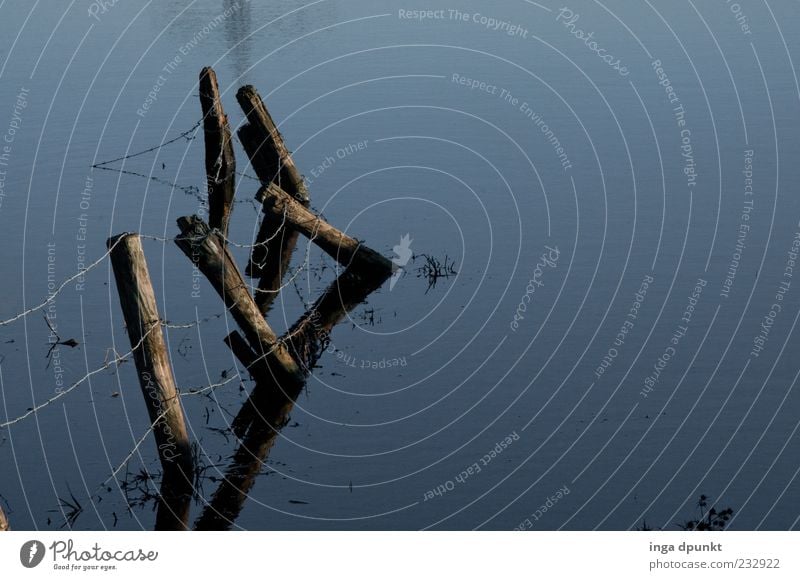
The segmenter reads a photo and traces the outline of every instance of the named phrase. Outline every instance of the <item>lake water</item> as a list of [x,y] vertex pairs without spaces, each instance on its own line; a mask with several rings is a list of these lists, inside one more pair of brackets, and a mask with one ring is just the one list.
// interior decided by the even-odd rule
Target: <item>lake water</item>
[[[41,303],[57,285],[104,254],[107,237],[127,230],[172,239],[177,217],[205,211],[202,133],[136,157],[94,169],[91,165],[157,146],[192,128],[200,118],[197,77],[202,66],[214,66],[232,127],[244,122],[234,94],[245,83],[258,87],[308,183],[314,209],[389,258],[405,234],[416,257],[392,288],[387,284],[334,330],[328,346],[233,526],[246,529],[630,529],[646,525],[668,529],[697,515],[698,496],[735,511],[729,529],[796,529],[800,515],[798,350],[800,218],[799,108],[800,10],[793,0],[753,2],[582,1],[413,3],[403,8],[385,0],[105,2],[0,2],[0,230],[4,320]],[[151,529],[154,522],[152,495],[160,468],[152,435],[136,446],[150,424],[131,362],[101,370],[39,412],[0,431],[0,502],[16,529]],[[108,259],[70,284],[44,308],[0,328],[0,422],[7,423],[130,348]],[[171,241],[143,241],[162,316],[176,326],[200,320],[199,326],[165,329],[178,384],[184,393],[240,371],[221,339],[236,327],[206,280],[194,280],[191,264]],[[226,429],[253,384],[243,375],[204,396],[183,396],[190,434],[205,468],[192,518],[214,494],[237,443]],[[276,332],[283,333],[335,277],[335,264],[301,239],[293,264],[298,270],[267,318]],[[251,244],[261,217],[252,201],[258,183],[241,176],[230,236],[237,244]],[[453,261],[456,274],[427,285],[422,255]],[[80,346],[50,348],[46,312],[61,340],[75,339]],[[238,170],[253,175],[237,142]],[[248,248],[232,248],[241,265]],[[126,468],[109,477],[134,449]]]

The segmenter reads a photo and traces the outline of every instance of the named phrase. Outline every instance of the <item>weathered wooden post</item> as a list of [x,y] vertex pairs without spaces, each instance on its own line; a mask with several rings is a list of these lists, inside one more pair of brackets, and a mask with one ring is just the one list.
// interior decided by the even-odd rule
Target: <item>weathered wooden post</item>
[[0,509],[0,532],[4,531],[8,531],[10,530],[10,526],[7,518],[1,506]]
[[205,159],[209,205],[209,225],[220,230],[226,238],[228,234],[228,227],[234,199],[236,167],[232,139],[227,117],[222,106],[215,71],[210,67],[206,67],[201,70],[199,81],[200,100],[203,116],[205,144]]
[[390,260],[337,229],[299,203],[275,184],[270,184],[259,189],[256,199],[263,204],[264,212],[285,220],[287,225],[310,239],[333,258],[346,267],[352,264],[358,267],[391,274],[394,265]]
[[[248,120],[248,124],[241,127],[238,132],[239,138],[251,161],[253,167],[262,184],[276,183],[302,204],[308,205],[309,195],[302,176],[298,170],[278,129],[256,89],[251,86],[244,86],[237,92],[237,99]],[[263,314],[267,313],[281,286],[283,277],[288,268],[298,237],[297,233],[282,227],[282,220],[274,218],[271,214],[264,214],[246,271],[247,275],[260,278],[255,300]]]
[[308,202],[308,193],[302,176],[295,165],[279,131],[256,89],[249,84],[240,88],[236,97],[249,123],[239,130],[240,139],[260,180],[265,184],[273,182],[302,202]]
[[194,474],[191,448],[179,395],[177,390],[157,308],[155,297],[140,238],[137,234],[126,233],[108,239],[107,246],[112,249],[110,257],[137,372],[155,437],[161,462],[167,476],[179,482],[175,494],[181,496],[190,495]]
[[249,292],[248,287],[223,241],[197,216],[178,218],[178,224],[181,234],[175,238],[175,243],[203,273],[220,296],[244,334],[251,348],[266,366],[258,365],[260,369],[267,369],[270,375],[282,381],[303,381],[302,371],[267,323]]

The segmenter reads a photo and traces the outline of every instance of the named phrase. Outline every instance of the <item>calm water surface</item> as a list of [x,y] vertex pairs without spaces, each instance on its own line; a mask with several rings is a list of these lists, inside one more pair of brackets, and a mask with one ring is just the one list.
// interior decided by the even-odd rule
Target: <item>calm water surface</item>
[[[791,529],[800,515],[798,353],[800,215],[798,146],[800,95],[795,66],[800,60],[800,9],[790,0],[742,3],[738,13],[722,0],[703,2],[456,2],[449,5],[335,0],[304,3],[220,0],[97,4],[13,0],[0,5],[0,193],[4,320],[43,301],[59,283],[104,254],[106,237],[126,230],[172,239],[177,217],[205,211],[202,134],[129,159],[93,169],[91,165],[156,146],[192,128],[200,117],[196,76],[205,64],[215,67],[232,127],[244,122],[234,94],[243,83],[258,87],[309,184],[313,207],[333,223],[389,256],[405,234],[417,256],[390,291],[388,283],[340,324],[234,525],[248,529],[627,529],[647,524],[667,528],[694,515],[700,493],[735,511],[731,529]],[[158,464],[153,438],[145,439],[116,478],[110,478],[150,425],[131,362],[103,370],[34,415],[0,431],[0,499],[15,528],[152,529]],[[109,264],[105,261],[70,284],[46,308],[0,328],[0,422],[9,422],[129,349]],[[163,318],[177,325],[200,321],[195,327],[166,329],[176,379],[184,393],[240,372],[222,339],[235,327],[210,285],[193,279],[191,264],[172,243],[148,238],[144,243]],[[193,512],[199,513],[217,487],[237,443],[226,429],[253,384],[243,375],[206,395],[182,398],[204,471]],[[301,240],[293,265],[298,269],[268,317],[276,332],[283,333],[334,278],[337,265]],[[259,184],[241,175],[230,236],[237,244],[251,244],[261,217],[252,199]],[[430,287],[418,274],[424,254],[453,261],[456,274]],[[60,338],[81,343],[51,350],[45,312]],[[252,177],[245,154],[237,144],[239,171]],[[241,265],[249,250],[232,248]]]

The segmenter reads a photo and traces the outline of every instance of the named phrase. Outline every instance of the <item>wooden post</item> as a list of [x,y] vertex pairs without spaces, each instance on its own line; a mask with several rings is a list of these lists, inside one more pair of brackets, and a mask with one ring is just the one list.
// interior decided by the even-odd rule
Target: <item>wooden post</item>
[[282,287],[285,274],[289,271],[292,257],[297,244],[299,234],[291,228],[284,227],[271,215],[263,215],[261,230],[258,235],[257,240],[269,240],[260,249],[264,251],[264,256],[258,256],[254,247],[251,264],[255,258],[262,259],[258,283],[255,293],[255,301],[264,316],[268,314]]
[[[238,517],[282,428],[288,423],[293,406],[304,385],[296,384],[287,389],[270,381],[261,381],[257,378],[257,385],[233,422],[234,430],[242,441],[234,455],[222,481],[194,526],[199,530],[229,530]],[[316,356],[321,353],[320,344],[307,344],[324,340],[332,329],[351,310],[388,279],[389,274],[368,273],[348,267],[281,340],[290,343],[295,352],[309,352]],[[246,361],[252,356],[238,333],[233,333],[224,340],[246,367],[250,366]],[[309,371],[314,361],[305,360],[304,370]]]
[[271,374],[280,380],[303,381],[302,371],[267,323],[258,308],[249,292],[248,287],[223,241],[197,216],[178,218],[178,223],[181,233],[175,240],[176,244],[202,272],[221,297],[250,344],[251,349],[263,360]]
[[[309,195],[302,176],[295,165],[278,129],[257,91],[251,86],[245,86],[238,91],[237,98],[248,120],[248,124],[241,127],[238,132],[239,138],[251,161],[253,167],[262,184],[276,183],[302,204],[308,204]],[[246,271],[247,275],[260,278],[255,300],[264,316],[268,312],[281,286],[284,275],[287,271],[298,237],[296,232],[282,227],[282,221],[276,219],[270,214],[264,214]]]
[[390,274],[393,268],[392,262],[383,256],[340,231],[296,201],[274,183],[261,188],[255,198],[262,203],[264,211],[280,219],[285,219],[288,225],[311,240],[332,257],[346,267],[351,265]]
[[226,238],[228,234],[228,227],[234,199],[236,167],[232,140],[227,118],[222,107],[216,75],[212,67],[206,67],[201,70],[199,81],[200,101],[203,115],[205,144],[205,158],[209,205],[209,225],[220,230]]
[[8,531],[10,530],[10,526],[7,518],[1,506],[0,509],[0,532],[4,531]]
[[[263,216],[245,272],[248,276],[260,278],[260,286],[264,291],[256,294],[256,301],[264,315],[266,314],[274,298],[270,290],[276,290],[280,287],[283,273],[288,270],[288,264],[297,242],[298,233],[282,228],[282,224],[270,215]],[[274,162],[265,160],[264,157],[271,159],[278,155],[271,140],[262,140],[263,131],[256,130],[252,124],[242,125],[238,132],[240,140],[260,181],[266,185],[274,179],[280,179],[279,170],[274,166]],[[280,262],[273,259],[277,252],[281,253],[282,258]],[[271,152],[268,156],[265,151]]]
[[178,479],[184,483],[182,491],[190,493],[194,474],[191,448],[179,395],[176,387],[154,294],[140,238],[137,234],[126,233],[108,239],[107,246],[112,249],[110,258],[116,281],[120,300],[140,384],[154,432],[160,459],[166,473],[179,474]]
[[236,97],[250,124],[239,129],[239,136],[250,158],[254,169],[260,180],[265,184],[274,182],[302,202],[308,203],[308,193],[301,174],[297,169],[278,129],[257,91],[254,87],[248,85],[240,88]]

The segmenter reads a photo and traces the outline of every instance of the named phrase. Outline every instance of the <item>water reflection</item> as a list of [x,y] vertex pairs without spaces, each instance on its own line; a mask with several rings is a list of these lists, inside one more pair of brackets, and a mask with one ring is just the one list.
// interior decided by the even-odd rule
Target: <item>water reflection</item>
[[[233,526],[282,428],[287,424],[296,400],[305,384],[290,386],[262,382],[257,385],[233,422],[232,427],[240,442],[222,481],[211,500],[198,519],[195,527],[199,530],[227,530]],[[342,273],[284,337],[295,359],[302,362],[308,374],[327,345],[330,332],[352,310],[388,279],[389,274],[359,272],[351,266]],[[231,342],[243,339],[234,334],[227,339]]]

